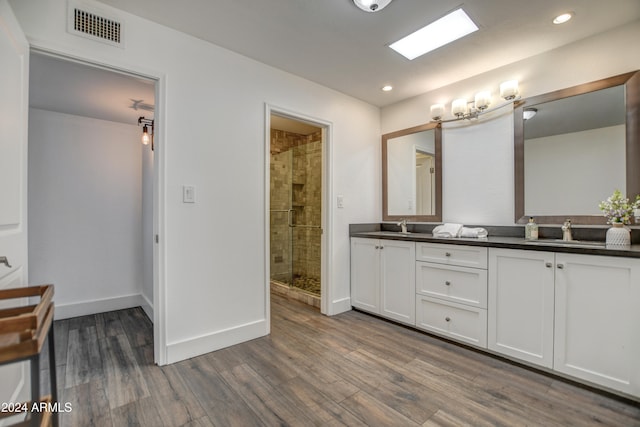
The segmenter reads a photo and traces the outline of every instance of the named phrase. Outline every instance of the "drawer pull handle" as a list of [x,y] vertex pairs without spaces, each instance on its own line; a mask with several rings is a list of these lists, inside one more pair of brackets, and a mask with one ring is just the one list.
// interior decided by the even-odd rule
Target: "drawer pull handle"
[[558,264],[557,267],[559,269],[563,269],[564,267],[564,265],[562,264]]
[[445,320],[448,322],[450,322],[451,318],[450,320],[450,317],[446,317]]
[[551,262],[548,262],[544,265],[548,268],[551,268],[552,267],[552,263]]
[[445,285],[448,286],[452,285],[451,284],[451,282],[449,281],[445,281]]
[[447,252],[445,254],[446,257],[450,257],[451,255],[451,253]]

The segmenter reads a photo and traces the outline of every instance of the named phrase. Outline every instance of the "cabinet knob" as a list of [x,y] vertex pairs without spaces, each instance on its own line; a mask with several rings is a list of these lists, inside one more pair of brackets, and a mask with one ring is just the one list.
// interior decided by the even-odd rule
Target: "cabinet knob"
[[380,246],[376,245],[375,248],[376,249],[380,249]]
[[446,257],[450,257],[451,255],[451,253],[447,252],[445,254]]
[[450,317],[447,316],[445,319],[448,323],[451,319],[450,318]]
[[380,249],[384,249],[384,246],[380,246]]
[[445,285],[448,286],[452,285],[451,284],[451,282],[449,281],[445,281]]
[[551,262],[548,262],[544,265],[548,268],[551,268],[552,267],[552,263]]
[[562,264],[558,264],[557,267],[559,269],[563,269],[564,267],[564,265]]

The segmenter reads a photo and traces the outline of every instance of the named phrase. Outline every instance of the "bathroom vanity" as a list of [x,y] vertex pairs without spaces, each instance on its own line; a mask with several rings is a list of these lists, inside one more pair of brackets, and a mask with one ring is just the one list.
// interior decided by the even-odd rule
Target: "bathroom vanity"
[[383,231],[377,230],[351,229],[351,291],[353,307],[513,360],[638,399],[640,395],[640,332],[640,244],[624,249],[612,249],[587,243],[568,245],[551,239],[528,242],[521,237],[491,237],[484,239],[437,239],[428,233],[403,233]]

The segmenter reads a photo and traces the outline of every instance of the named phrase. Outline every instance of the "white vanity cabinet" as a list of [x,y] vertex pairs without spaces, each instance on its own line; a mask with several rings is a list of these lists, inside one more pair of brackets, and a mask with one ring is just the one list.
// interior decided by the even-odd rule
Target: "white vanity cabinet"
[[415,324],[415,243],[404,241],[361,238],[353,237],[351,241],[351,302],[352,306],[396,321],[413,325]]
[[553,367],[554,313],[554,292],[555,254],[551,252],[543,252],[509,249],[489,248],[488,313],[488,349],[535,364],[549,368]]
[[416,327],[476,346],[486,348],[487,326],[487,249],[483,247],[426,243],[416,243]]
[[555,313],[554,370],[640,397],[640,259],[556,253],[555,263]]

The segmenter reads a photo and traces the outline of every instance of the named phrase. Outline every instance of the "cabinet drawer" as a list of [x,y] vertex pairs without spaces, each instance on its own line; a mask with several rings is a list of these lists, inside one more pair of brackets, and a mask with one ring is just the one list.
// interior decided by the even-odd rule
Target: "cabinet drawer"
[[416,260],[452,265],[486,269],[487,267],[487,248],[459,245],[436,244],[428,243],[416,243]]
[[450,303],[417,294],[416,301],[416,327],[428,331],[434,332],[456,340],[484,348],[487,348],[487,311],[484,309],[467,306],[455,303]]
[[452,266],[416,261],[416,293],[432,297],[443,299],[450,301],[482,308],[487,308],[487,270],[464,267]]

